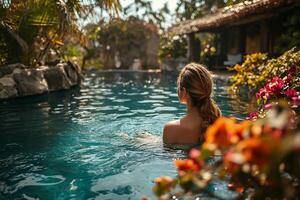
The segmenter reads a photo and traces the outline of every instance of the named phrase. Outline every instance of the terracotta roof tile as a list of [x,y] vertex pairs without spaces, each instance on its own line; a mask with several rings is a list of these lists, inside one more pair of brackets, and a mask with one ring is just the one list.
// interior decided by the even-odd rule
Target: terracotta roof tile
[[229,24],[248,17],[254,15],[265,13],[273,10],[283,6],[288,6],[293,4],[298,0],[249,0],[230,6],[225,7],[217,10],[216,12],[197,19],[192,20],[188,20],[181,23],[172,27],[170,31],[176,34],[184,34],[201,31],[202,30],[208,30],[213,28],[217,28],[224,25]]

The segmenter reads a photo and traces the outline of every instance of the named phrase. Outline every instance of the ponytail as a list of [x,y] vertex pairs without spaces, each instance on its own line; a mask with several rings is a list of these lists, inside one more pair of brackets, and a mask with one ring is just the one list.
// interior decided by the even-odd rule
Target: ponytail
[[193,104],[197,107],[199,114],[202,120],[202,125],[201,132],[205,132],[208,126],[209,126],[215,122],[217,118],[218,118],[221,116],[221,112],[219,108],[211,97],[206,97],[198,99],[193,95],[191,94]]

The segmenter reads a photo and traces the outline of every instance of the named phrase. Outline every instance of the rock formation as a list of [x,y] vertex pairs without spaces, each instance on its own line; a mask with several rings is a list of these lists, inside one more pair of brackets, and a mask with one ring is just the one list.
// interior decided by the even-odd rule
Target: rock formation
[[80,84],[81,80],[81,71],[79,67],[70,62],[61,62],[57,64],[52,66],[41,66],[37,68],[31,68],[19,63],[4,66],[0,67],[0,99],[5,99],[25,96],[36,95],[59,90],[68,89],[73,86]]

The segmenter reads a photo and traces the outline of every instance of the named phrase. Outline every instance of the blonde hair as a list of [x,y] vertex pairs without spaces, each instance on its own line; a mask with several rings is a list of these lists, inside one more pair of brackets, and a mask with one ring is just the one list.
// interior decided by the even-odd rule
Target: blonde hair
[[191,98],[192,104],[198,108],[199,114],[202,120],[202,124],[201,132],[204,132],[208,126],[214,122],[217,118],[221,116],[221,111],[212,98],[213,88],[213,82],[211,74],[205,67],[199,64],[195,63],[190,63],[183,68],[180,73],[177,82],[177,88],[179,94],[184,88]]

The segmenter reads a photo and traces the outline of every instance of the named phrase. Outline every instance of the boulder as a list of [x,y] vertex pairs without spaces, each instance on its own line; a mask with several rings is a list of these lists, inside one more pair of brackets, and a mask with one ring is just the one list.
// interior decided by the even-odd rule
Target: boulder
[[3,66],[0,67],[0,78],[6,75],[11,74],[14,70],[18,68],[19,69],[24,69],[28,68],[28,67],[20,63],[14,63],[16,64],[12,64]]
[[48,91],[48,86],[46,81],[45,81],[43,73],[39,70],[35,69],[28,69],[20,70],[16,69],[13,73],[13,77],[16,83],[16,87],[18,91],[19,96],[24,96],[35,95],[44,93]]
[[64,69],[64,65],[62,64],[58,64],[57,66],[53,67],[46,67],[40,70],[43,72],[46,82],[47,82],[49,91],[55,91],[59,90],[68,89],[72,86],[72,84],[66,73]]
[[16,84],[12,76],[11,75],[7,75],[1,78],[0,79],[0,99],[4,99],[17,97],[18,96],[18,92],[16,88]]
[[57,63],[57,60],[55,66],[40,66],[37,68],[30,68],[22,64],[17,63],[0,67],[0,99],[4,99],[9,98],[18,97],[41,94],[47,92],[68,89],[72,86],[79,85],[81,81],[82,77],[81,71],[80,67],[69,62],[63,62]]
[[80,70],[78,66],[71,63],[72,62],[68,62],[63,65],[63,66],[67,76],[69,79],[72,87],[73,86],[80,84],[81,77],[80,76]]

